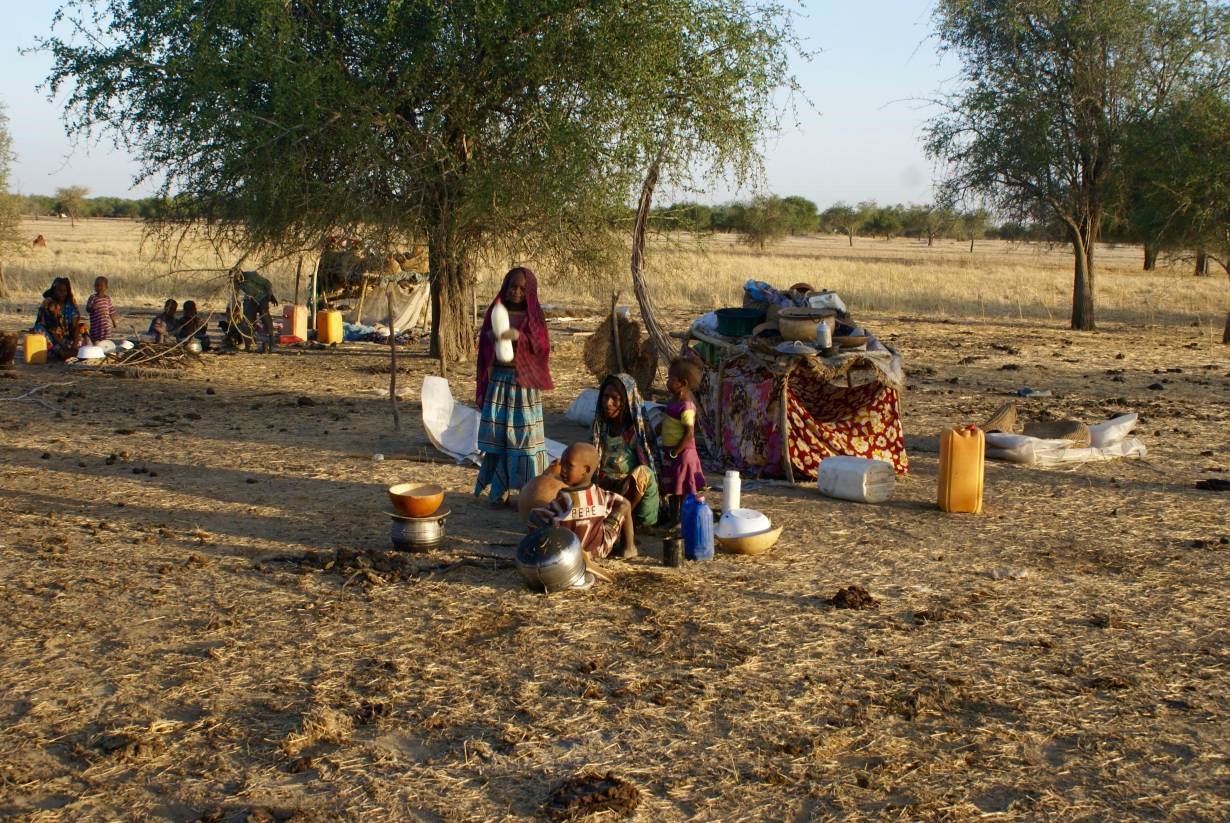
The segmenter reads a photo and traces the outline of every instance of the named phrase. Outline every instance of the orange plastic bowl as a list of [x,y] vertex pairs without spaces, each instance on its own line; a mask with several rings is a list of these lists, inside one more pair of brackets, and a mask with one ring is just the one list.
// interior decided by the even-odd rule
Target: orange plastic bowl
[[409,483],[404,483],[393,486],[388,489],[388,494],[394,508],[404,516],[413,517],[429,517],[437,511],[443,502],[444,494],[443,488],[437,485],[425,485]]

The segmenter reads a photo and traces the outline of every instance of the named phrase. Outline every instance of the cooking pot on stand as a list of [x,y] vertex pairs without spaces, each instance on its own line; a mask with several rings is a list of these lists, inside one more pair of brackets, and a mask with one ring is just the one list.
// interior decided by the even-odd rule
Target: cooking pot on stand
[[522,577],[531,588],[550,593],[572,588],[581,588],[592,582],[593,577],[586,569],[584,554],[579,538],[571,531],[558,527],[544,527],[528,534],[518,545],[515,556],[515,564]]
[[394,549],[413,552],[427,551],[438,546],[445,536],[445,521],[450,512],[446,509],[437,512],[428,517],[416,518],[388,512],[391,522],[390,538]]

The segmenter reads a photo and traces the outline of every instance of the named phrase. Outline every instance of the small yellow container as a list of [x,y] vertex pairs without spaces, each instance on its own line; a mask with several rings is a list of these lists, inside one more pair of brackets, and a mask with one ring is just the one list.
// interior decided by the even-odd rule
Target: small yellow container
[[283,325],[282,334],[287,335],[292,335],[304,341],[308,340],[308,310],[306,306],[296,305],[285,305],[283,309]]
[[46,337],[42,332],[29,332],[24,335],[23,350],[24,364],[46,365],[48,355]]
[[940,437],[940,448],[938,490],[938,506],[944,512],[981,513],[984,481],[985,436],[982,430],[974,426],[943,430]]
[[343,322],[341,312],[333,310],[318,311],[316,322],[317,342],[326,345],[334,345],[343,341]]

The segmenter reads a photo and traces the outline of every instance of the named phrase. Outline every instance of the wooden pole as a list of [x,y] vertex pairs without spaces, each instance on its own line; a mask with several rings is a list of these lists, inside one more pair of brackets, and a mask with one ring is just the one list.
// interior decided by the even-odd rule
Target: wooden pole
[[394,320],[393,309],[393,287],[390,283],[387,289],[386,295],[390,319],[389,332],[390,356],[390,385],[389,389],[392,412],[394,431],[400,434],[400,417],[397,402],[397,357],[396,330],[393,324]]
[[616,357],[616,361],[619,373],[625,373],[624,361],[623,361],[619,331],[617,312],[617,306],[619,295],[619,291],[612,291],[610,318],[614,350]]
[[301,279],[303,264],[303,256],[299,255],[297,260],[295,288],[293,304],[297,306],[299,305],[299,299]]

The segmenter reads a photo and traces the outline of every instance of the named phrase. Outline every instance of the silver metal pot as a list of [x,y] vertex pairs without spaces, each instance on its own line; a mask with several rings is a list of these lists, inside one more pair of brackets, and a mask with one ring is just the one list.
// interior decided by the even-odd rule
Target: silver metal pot
[[390,513],[391,523],[390,538],[394,549],[405,551],[426,551],[439,545],[445,535],[445,521],[450,511],[444,510],[424,518],[416,518]]
[[535,531],[526,536],[516,548],[515,563],[519,572],[531,588],[550,593],[581,586],[588,581],[583,551],[579,538],[571,531],[558,527],[546,527]]
[[203,351],[203,346],[200,340],[194,338],[187,341],[184,346],[184,349],[191,354],[200,355]]

